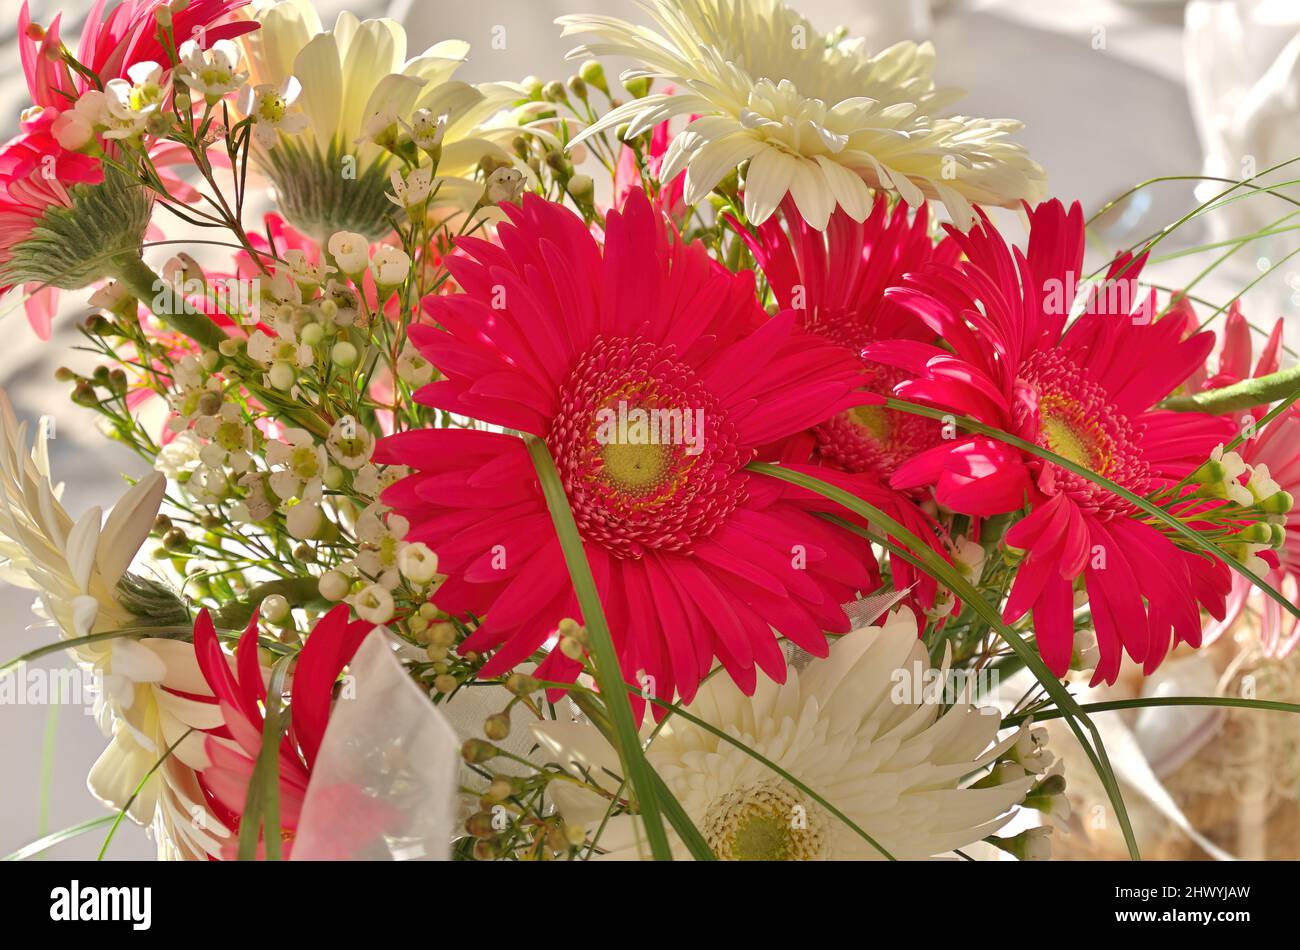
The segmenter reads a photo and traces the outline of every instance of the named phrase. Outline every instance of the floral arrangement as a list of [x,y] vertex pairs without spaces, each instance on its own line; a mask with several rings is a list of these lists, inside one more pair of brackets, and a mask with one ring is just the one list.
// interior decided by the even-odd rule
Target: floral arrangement
[[[581,68],[566,81],[472,84],[454,78],[470,49],[452,38],[411,57],[400,25],[342,14],[330,28],[305,0],[252,7],[239,0],[98,0],[76,42],[19,14],[21,61],[32,99],[18,136],[0,148],[0,286],[23,295],[33,331],[48,338],[59,291],[89,295],[83,345],[100,363],[90,374],[60,369],[74,402],[149,464],[108,513],[65,511],[45,446],[0,398],[0,551],[7,580],[32,588],[60,637],[34,656],[66,649],[97,682],[96,711],[110,743],[88,778],[108,823],[144,823],[167,858],[792,859],[1049,856],[1053,826],[1067,827],[1066,778],[1040,723],[1061,719],[1093,769],[1133,856],[1139,852],[1107,750],[1073,686],[1153,673],[1175,649],[1197,649],[1245,611],[1263,610],[1267,651],[1282,656],[1299,641],[1300,515],[1291,512],[1300,477],[1300,374],[1281,367],[1280,324],[1255,360],[1249,324],[1234,306],[1218,339],[1189,297],[1146,287],[1142,268],[1169,228],[1088,274],[1082,208],[1046,198],[1046,174],[1013,139],[1019,123],[951,114],[960,93],[934,85],[934,48],[823,34],[779,0],[653,0],[651,27],[580,14],[559,20]],[[1020,210],[1029,238],[1017,245],[990,218],[989,208]],[[1007,708],[994,707],[998,681],[1021,671],[1031,686]],[[1242,181],[1195,213],[1263,189]],[[612,55],[633,63],[617,82],[600,64]],[[1280,708],[1266,698],[1189,700]]]

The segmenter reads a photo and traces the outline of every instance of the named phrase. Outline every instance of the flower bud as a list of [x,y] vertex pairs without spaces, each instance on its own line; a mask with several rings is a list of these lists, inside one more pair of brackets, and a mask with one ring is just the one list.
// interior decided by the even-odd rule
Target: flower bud
[[325,600],[336,602],[343,600],[350,590],[351,584],[347,576],[337,570],[330,570],[321,576],[318,583],[318,591]]
[[289,602],[282,594],[271,594],[263,599],[259,607],[259,612],[262,617],[269,622],[278,624],[290,616],[291,610]]
[[498,752],[497,748],[489,742],[475,738],[469,738],[462,744],[462,758],[469,764],[479,764],[489,761],[497,756]]
[[490,740],[499,741],[505,739],[510,733],[511,724],[509,715],[505,713],[496,713],[486,719],[484,725],[484,733]]
[[1026,830],[1017,835],[1008,838],[990,837],[990,841],[997,847],[1023,861],[1037,861],[1051,859],[1051,846],[1050,841],[1051,829],[1047,827],[1034,827]]
[[454,676],[445,673],[436,677],[434,681],[434,687],[436,691],[445,694],[450,694],[457,689],[459,682]]
[[609,91],[602,65],[599,61],[593,59],[583,63],[578,74],[585,82],[608,96]]
[[334,345],[331,351],[331,358],[333,362],[342,367],[351,367],[356,363],[359,354],[355,345],[348,341],[340,341]]

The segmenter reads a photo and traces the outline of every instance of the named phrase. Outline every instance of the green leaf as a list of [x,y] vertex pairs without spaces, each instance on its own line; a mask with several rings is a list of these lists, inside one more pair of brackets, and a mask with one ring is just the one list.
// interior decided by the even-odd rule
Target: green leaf
[[268,861],[280,861],[282,847],[280,817],[279,774],[279,755],[283,726],[283,694],[289,666],[294,657],[290,655],[279,658],[273,666],[268,685],[262,743],[249,784],[239,830],[238,861],[256,860],[259,835],[265,842],[265,856]]
[[558,472],[545,441],[526,433],[523,437],[533,461],[576,593],[590,638],[597,682],[613,723],[618,754],[634,794],[653,856],[658,860],[673,860],[664,826],[653,771],[644,755],[618,659],[589,563]]
[[7,855],[1,860],[8,861],[23,860],[43,852],[65,841],[70,840],[104,825],[114,821],[115,815],[101,815],[40,838]]
[[[1227,697],[1177,697],[1151,697],[1083,704],[1079,707],[1088,712],[1100,712],[1152,707],[1170,707],[1209,706],[1250,709],[1300,714],[1300,705],[1277,701]],[[1010,716],[1003,720],[1003,726],[1014,726],[1032,716],[1037,722],[1059,718],[1064,714],[1058,708]]]

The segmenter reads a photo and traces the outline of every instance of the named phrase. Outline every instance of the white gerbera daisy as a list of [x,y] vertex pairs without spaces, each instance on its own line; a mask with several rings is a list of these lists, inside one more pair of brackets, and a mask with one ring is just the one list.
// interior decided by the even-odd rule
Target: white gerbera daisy
[[323,243],[338,230],[357,232],[372,240],[387,234],[393,209],[386,193],[395,153],[418,165],[423,159],[409,132],[417,116],[431,116],[443,130],[435,184],[438,202],[469,210],[481,197],[483,186],[470,181],[485,155],[508,163],[512,156],[503,147],[518,130],[484,128],[487,121],[521,95],[519,88],[506,84],[471,85],[451,79],[468,54],[468,44],[454,40],[440,42],[408,62],[406,32],[389,18],[360,21],[347,11],[340,14],[332,30],[326,33],[310,0],[283,0],[255,14],[262,28],[242,38],[253,83],[278,86],[293,75],[302,86],[298,102],[308,122],[301,137],[282,138],[256,155],[260,165],[276,184],[285,217]]
[[1021,127],[1017,121],[937,116],[963,93],[934,87],[934,50],[930,44],[900,43],[872,56],[861,41],[818,33],[807,20],[777,0],[641,0],[662,33],[607,16],[566,16],[557,20],[566,35],[583,33],[596,39],[570,53],[570,58],[610,55],[630,58],[640,64],[624,74],[624,79],[655,77],[678,86],[677,94],[655,93],[617,107],[574,140],[626,124],[633,136],[677,115],[698,115],[671,143],[660,175],[665,182],[686,169],[686,202],[699,203],[729,171],[748,160],[744,210],[752,225],[767,220],[788,193],[808,223],[823,230],[837,205],[859,222],[867,216],[871,203],[868,187],[894,190],[912,207],[929,197],[942,200],[960,227],[973,222],[971,203],[1010,206],[1042,196],[1044,171],[1005,136]]
[[[26,424],[19,424],[5,393],[0,389],[0,578],[36,592],[40,612],[52,622],[65,640],[132,627],[186,624],[182,602],[160,585],[126,572],[151,529],[166,488],[163,475],[151,472],[125,493],[105,520],[96,506],[75,520],[65,511],[51,482],[44,435],[28,451]],[[93,795],[115,809],[123,808],[165,750],[156,695],[167,665],[155,639],[110,638],[69,648],[81,668],[94,673],[102,688],[95,710],[100,726],[112,740],[91,769],[87,782]],[[143,824],[153,819],[157,802],[168,793],[159,781],[152,778],[133,800],[129,816]]]
[[[963,788],[962,782],[1013,749],[1023,729],[998,742],[999,714],[959,702],[944,711],[942,691],[934,689],[913,613],[901,608],[881,627],[863,627],[835,641],[826,660],[813,660],[802,672],[792,667],[784,686],[761,678],[754,696],[745,696],[728,677],[712,677],[686,710],[764,756],[836,807],[895,857],[915,859],[946,854],[984,838],[1001,827],[1035,782],[1020,769],[1005,783]],[[881,854],[845,823],[796,786],[737,747],[681,717],[670,717],[646,750],[649,761],[720,858],[801,860],[881,858]],[[555,720],[532,727],[546,754],[568,771],[613,793],[618,787],[619,757],[592,726]],[[606,816],[608,798],[565,782],[553,782],[548,789],[566,821],[594,833]],[[637,858],[643,838],[638,819],[625,814],[607,821],[596,845],[612,857]],[[673,836],[674,854],[686,857],[685,847]]]

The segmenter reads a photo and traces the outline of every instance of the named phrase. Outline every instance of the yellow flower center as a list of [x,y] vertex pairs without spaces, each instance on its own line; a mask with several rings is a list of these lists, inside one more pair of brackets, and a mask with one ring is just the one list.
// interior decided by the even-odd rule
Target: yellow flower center
[[737,861],[793,861],[814,860],[824,856],[826,841],[821,812],[794,789],[779,782],[735,789],[711,804],[702,826],[702,833],[720,860]]
[[263,98],[258,109],[258,116],[260,120],[273,124],[279,123],[284,117],[287,110],[287,104],[282,96],[271,94]]
[[628,493],[639,494],[649,491],[661,484],[667,473],[669,447],[663,444],[618,442],[605,445],[601,449],[605,477],[620,489]]
[[871,437],[882,443],[888,441],[891,433],[891,426],[887,410],[880,406],[859,406],[848,411],[849,417],[857,424],[866,430]]
[[1089,420],[1079,412],[1079,408],[1064,397],[1049,395],[1042,398],[1040,408],[1042,433],[1049,449],[1076,464],[1105,475],[1113,466],[1113,455],[1102,427],[1098,422]]

